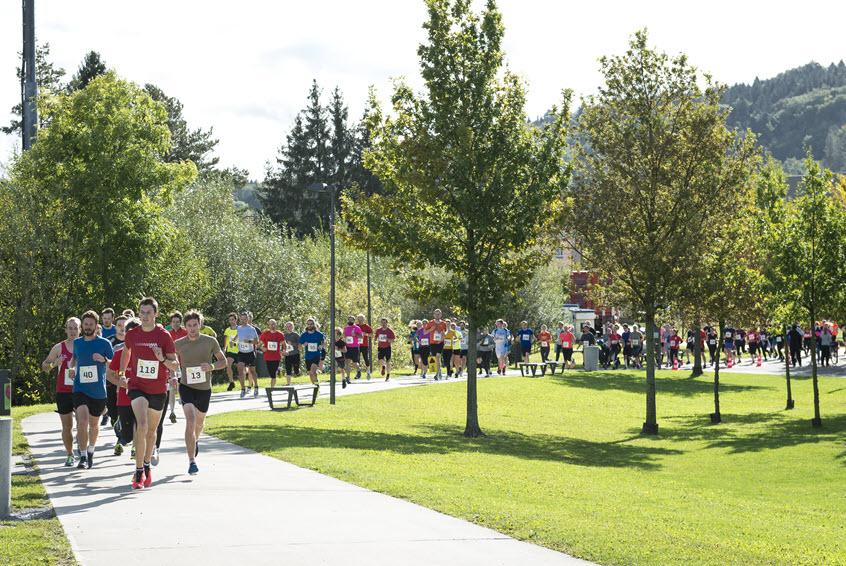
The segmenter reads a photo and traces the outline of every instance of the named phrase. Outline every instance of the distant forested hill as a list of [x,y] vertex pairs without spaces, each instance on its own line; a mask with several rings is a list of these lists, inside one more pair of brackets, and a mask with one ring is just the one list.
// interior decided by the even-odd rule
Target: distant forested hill
[[732,108],[729,120],[731,125],[744,129],[748,127],[758,134],[760,143],[771,151],[775,157],[783,161],[789,170],[795,167],[797,160],[804,158],[804,145],[810,146],[815,157],[822,160],[826,166],[837,171],[846,171],[846,64],[841,60],[839,64],[826,67],[813,63],[784,72],[771,79],[763,80],[756,79],[751,85],[741,84],[728,88],[723,101]]

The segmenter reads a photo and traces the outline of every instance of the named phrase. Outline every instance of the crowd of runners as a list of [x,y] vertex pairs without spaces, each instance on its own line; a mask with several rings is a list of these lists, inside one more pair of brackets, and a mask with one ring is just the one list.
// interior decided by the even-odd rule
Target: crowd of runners
[[[470,335],[465,321],[445,319],[437,308],[432,319],[412,320],[404,334],[396,334],[385,317],[373,329],[362,315],[348,317],[345,327],[335,328],[330,344],[314,318],[308,318],[302,331],[296,331],[293,320],[281,326],[271,318],[263,330],[255,326],[251,312],[230,313],[220,341],[215,331],[205,325],[203,314],[195,310],[170,313],[168,326],[159,325],[159,308],[155,298],[144,298],[136,311],[127,308],[118,317],[112,308],[66,319],[65,339],[54,345],[41,365],[45,373],[57,368],[55,392],[67,467],[92,468],[101,425],[111,424],[116,437],[114,454],[119,457],[127,446],[135,463],[131,486],[136,489],[152,486],[152,466],[157,465],[165,418],[176,424],[175,404],[178,394],[185,420],[184,442],[191,475],[198,473],[199,440],[210,404],[213,370],[226,370],[229,392],[240,386],[240,398],[259,395],[257,368],[260,354],[274,388],[283,374],[288,385],[304,371],[316,386],[319,373],[327,369],[332,355],[345,388],[355,379],[372,379],[374,353],[381,377],[391,379],[393,343],[401,337],[410,345],[413,374],[436,380],[461,377],[467,368]],[[587,323],[579,329],[560,321],[553,332],[545,324],[534,330],[523,320],[513,332],[501,318],[492,327],[479,329],[475,338],[479,375],[505,375],[508,363],[528,362],[536,349],[542,362],[558,362],[575,369],[574,352],[587,346],[598,346],[602,368],[643,368],[645,357],[645,329],[637,325],[610,323],[595,329]],[[705,366],[724,362],[728,368],[740,363],[747,354],[751,363],[777,358],[799,367],[814,345],[821,366],[839,362],[839,326],[833,321],[820,321],[811,331],[794,324],[784,333],[757,327],[744,329],[728,326],[720,330],[708,325],[681,335],[671,323],[658,328],[655,356],[657,367],[678,367],[692,362],[697,335]],[[73,418],[76,417],[78,450],[74,451]]]

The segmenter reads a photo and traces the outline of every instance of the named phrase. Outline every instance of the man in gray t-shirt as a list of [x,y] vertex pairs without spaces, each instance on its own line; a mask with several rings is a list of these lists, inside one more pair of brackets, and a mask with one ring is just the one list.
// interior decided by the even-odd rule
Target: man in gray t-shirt
[[244,388],[245,374],[248,378],[251,386],[254,390],[254,396],[258,397],[258,387],[256,369],[256,357],[255,350],[258,343],[258,333],[255,327],[249,324],[249,313],[245,311],[240,314],[240,323],[237,327],[238,353],[237,363],[239,380],[241,385],[241,397],[243,398],[247,393]]
[[294,375],[299,376],[300,370],[299,334],[294,331],[294,323],[290,321],[285,324],[284,330],[285,330],[286,349],[284,361],[285,365],[286,376],[290,377]]

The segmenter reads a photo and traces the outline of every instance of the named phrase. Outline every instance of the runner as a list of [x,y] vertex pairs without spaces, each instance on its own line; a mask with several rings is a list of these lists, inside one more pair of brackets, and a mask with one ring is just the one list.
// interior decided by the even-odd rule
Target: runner
[[430,342],[431,338],[429,333],[427,332],[426,327],[428,324],[428,320],[424,319],[418,322],[417,337],[419,345],[419,354],[421,366],[421,378],[426,380],[429,363],[429,360],[431,352],[430,347]]
[[706,338],[710,361],[708,363],[709,366],[714,365],[716,360],[717,343],[718,337],[717,333],[710,325],[705,327],[706,334]]
[[376,329],[375,333],[377,345],[377,358],[380,364],[381,375],[386,377],[385,381],[389,381],[391,369],[392,345],[396,337],[392,329],[389,327],[387,318],[383,317],[380,321],[380,327]]
[[74,349],[74,342],[80,335],[81,321],[75,317],[69,317],[65,324],[66,339],[54,345],[41,365],[43,371],[48,374],[54,367],[58,366],[55,389],[57,410],[59,415],[62,429],[61,435],[66,454],[65,466],[70,467],[74,466],[73,443],[73,417],[74,413],[73,398],[73,386],[74,378],[67,365],[73,357]]
[[111,308],[106,308],[101,311],[102,326],[101,327],[101,336],[108,340],[116,334],[116,328],[114,325],[115,311]]
[[[372,364],[371,342],[373,335],[373,330],[366,320],[365,316],[362,314],[357,315],[357,324],[363,334],[362,341],[360,347],[360,353],[362,361],[365,366],[367,379],[371,380]],[[361,371],[359,367],[356,374],[356,379],[360,379],[361,375]]]
[[240,313],[240,323],[237,329],[237,334],[238,354],[237,363],[239,380],[241,384],[241,398],[244,398],[248,392],[244,387],[245,377],[249,378],[249,389],[254,389],[254,397],[258,397],[258,388],[257,377],[255,372],[256,356],[255,352],[258,341],[258,334],[256,328],[250,324],[250,316],[248,311],[244,311]]
[[[168,370],[175,370],[179,367],[172,338],[162,326],[157,324],[158,304],[154,298],[148,297],[140,302],[139,309],[141,325],[126,333],[126,339],[120,363],[120,385],[128,388],[132,408],[136,423],[135,439],[136,451],[135,461],[136,468],[132,481],[133,490],[152,486],[152,477],[150,468],[156,437],[156,429],[165,407],[168,376]],[[133,368],[127,375],[127,367]]]
[[441,357],[441,365],[446,368],[446,378],[452,377],[453,355],[453,346],[457,341],[458,335],[455,329],[456,325],[452,323],[449,319],[445,319],[447,329],[444,335],[443,346]]
[[[120,437],[120,427],[119,416],[117,406],[117,399],[118,389],[116,385],[117,381],[112,382],[108,378],[108,368],[107,370],[106,390],[107,392],[107,411],[104,415],[100,424],[103,426],[110,421],[112,425],[114,433],[119,440]],[[116,332],[109,340],[112,345],[113,349],[117,352],[116,348],[123,345],[125,337],[126,325],[127,319],[123,314],[115,319],[114,326]],[[119,441],[115,446],[116,453],[118,451]]]
[[[195,459],[199,452],[199,438],[203,430],[204,420],[210,404],[213,370],[226,368],[227,360],[216,339],[200,333],[203,322],[203,316],[199,311],[191,310],[185,316],[186,336],[179,339],[174,344],[181,366],[179,392],[186,423],[184,439],[189,462],[188,474],[195,475],[199,471]],[[279,353],[278,347],[274,352]],[[278,359],[276,365],[278,370]]]
[[306,329],[299,337],[298,341],[300,346],[304,351],[305,366],[312,383],[316,385],[319,383],[317,375],[321,362],[321,354],[324,350],[324,342],[325,338],[323,334],[317,330],[316,322],[314,318],[309,318],[306,322]]
[[[114,356],[109,365],[106,372],[107,388],[112,387],[116,389],[115,407],[117,416],[113,426],[118,438],[114,450],[114,456],[122,455],[124,447],[133,442],[135,425],[127,389],[119,385],[120,381],[119,377],[120,363],[124,346],[123,336],[114,349]],[[118,329],[117,336],[125,335],[126,332],[140,325],[140,321],[135,318],[127,320],[122,314],[115,323]],[[117,322],[123,317],[125,324],[122,328]],[[127,374],[131,374],[132,368],[127,367]]]
[[[264,354],[264,358],[271,380],[271,387],[275,387],[281,359],[281,351],[287,351],[285,334],[279,331],[276,319],[268,319],[269,328],[261,333],[259,337],[260,347]],[[291,386],[291,377],[288,373],[287,378],[287,385]]]
[[758,352],[759,339],[759,335],[757,331],[756,327],[751,327],[746,336],[750,358],[753,364],[756,362],[756,356]]
[[346,372],[348,371],[346,368],[348,360],[346,356],[349,350],[345,338],[344,332],[341,328],[336,327],[334,335],[334,356],[336,367],[343,367],[345,368],[342,381],[342,388],[345,388],[349,382],[349,378]]
[[734,337],[735,331],[731,326],[724,328],[723,335],[723,346],[726,357],[725,362],[727,366],[734,363],[734,357],[735,341]]
[[443,345],[444,335],[448,329],[446,323],[442,318],[442,311],[436,308],[433,313],[434,318],[424,327],[429,337],[429,354],[434,357],[435,361],[436,371],[434,379],[438,380],[442,377],[441,366],[441,356],[443,349]]
[[420,359],[420,343],[418,335],[418,321],[412,320],[409,324],[409,330],[408,341],[411,350],[413,369],[413,375],[416,375],[419,368],[422,373],[422,365]]
[[670,332],[669,344],[670,346],[669,367],[677,366],[682,364],[682,361],[679,355],[682,339],[679,335],[675,327],[673,327]]
[[469,334],[467,330],[465,321],[460,321],[457,325],[455,329],[457,336],[457,343],[454,342],[453,347],[453,364],[456,370],[456,379],[462,377],[463,370],[466,368],[466,363],[469,345],[468,344]]
[[[232,391],[235,387],[233,372],[233,364],[237,367],[238,355],[237,325],[238,316],[235,312],[228,313],[228,322],[229,326],[224,330],[224,351],[227,358],[227,363],[226,372],[229,383],[226,391]],[[238,375],[242,392],[244,389],[244,381],[240,371]]]
[[521,357],[523,362],[528,363],[530,358],[532,343],[534,336],[534,331],[528,327],[528,322],[524,320],[521,322],[521,326],[517,333],[519,340]]
[[363,333],[360,327],[356,323],[356,318],[349,315],[347,324],[343,330],[343,335],[346,347],[344,350],[344,355],[346,360],[345,369],[345,384],[342,382],[344,388],[351,383],[350,378],[352,374],[353,370],[358,370],[360,361],[360,349],[363,337]]
[[504,319],[496,319],[495,328],[492,334],[495,345],[495,352],[498,364],[497,371],[497,375],[505,375],[508,362],[508,357],[511,341],[511,334],[506,327]]
[[105,368],[114,355],[111,343],[106,339],[96,335],[100,315],[90,309],[81,318],[83,336],[74,340],[73,356],[68,366],[73,377],[73,403],[76,414],[77,426],[77,440],[80,454],[79,469],[92,467],[96,443],[98,438],[100,418],[106,407]]
[[608,343],[610,350],[610,362],[613,363],[613,368],[618,369],[620,365],[619,356],[621,351],[622,337],[620,333],[619,334],[620,327],[616,324],[612,326],[611,331],[608,337]]
[[[175,311],[170,316],[170,328],[167,330],[174,342],[179,339],[187,335],[187,332],[183,326],[183,314],[179,311]],[[170,413],[169,416],[170,421],[175,424],[177,420],[175,409],[177,390],[174,388],[168,390],[168,404]],[[171,377],[178,381],[180,377],[180,371],[178,368]],[[157,448],[160,444],[160,440],[161,432],[158,433]]]
[[494,337],[485,329],[481,329],[477,342],[477,366],[486,373],[486,377],[491,377],[491,370],[490,368],[492,356],[495,346]]
[[637,369],[642,369],[642,361],[643,343],[644,337],[638,325],[633,325],[629,339],[631,346],[631,359],[633,366]]
[[566,325],[560,335],[560,342],[562,350],[562,354],[563,360],[567,369],[575,369],[575,363],[573,359],[573,351],[575,343],[575,336],[573,332],[573,327],[570,325]]
[[563,321],[560,321],[557,326],[556,334],[555,338],[556,352],[556,356],[555,361],[558,362],[560,357],[563,353],[563,349],[561,345],[561,337],[565,330],[565,325]]
[[285,353],[284,357],[286,377],[289,385],[293,376],[300,376],[301,359],[300,354],[299,334],[294,331],[294,324],[291,320],[285,323]]
[[542,324],[537,336],[540,352],[542,362],[545,363],[549,361],[549,357],[552,340],[552,336],[546,324]]

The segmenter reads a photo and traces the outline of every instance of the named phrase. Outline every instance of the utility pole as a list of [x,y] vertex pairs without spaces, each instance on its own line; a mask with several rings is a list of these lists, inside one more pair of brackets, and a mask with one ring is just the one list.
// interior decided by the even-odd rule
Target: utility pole
[[22,0],[23,19],[22,96],[22,141],[24,150],[30,149],[35,140],[37,128],[37,109],[36,102],[37,94],[36,71],[35,34],[34,0]]

